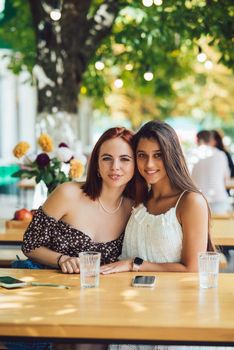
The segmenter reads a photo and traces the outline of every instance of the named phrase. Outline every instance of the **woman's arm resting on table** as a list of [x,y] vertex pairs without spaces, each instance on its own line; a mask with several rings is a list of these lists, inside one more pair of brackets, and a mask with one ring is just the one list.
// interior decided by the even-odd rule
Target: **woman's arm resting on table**
[[128,259],[130,260],[123,260],[108,264],[101,266],[100,271],[103,274],[113,273],[124,272],[132,271],[132,263],[133,259]]
[[54,268],[60,268],[63,273],[79,273],[79,258],[75,257],[71,257],[67,255],[59,253],[45,247],[40,247],[33,250],[28,253],[24,253],[32,260],[35,261],[44,265],[50,266]]

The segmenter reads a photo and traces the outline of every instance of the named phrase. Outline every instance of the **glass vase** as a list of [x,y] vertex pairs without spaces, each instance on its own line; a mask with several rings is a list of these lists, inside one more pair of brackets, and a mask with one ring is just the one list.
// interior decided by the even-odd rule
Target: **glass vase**
[[45,181],[40,181],[37,185],[36,183],[35,190],[33,200],[33,204],[32,208],[34,209],[38,209],[46,200],[48,195],[48,189],[44,182]]

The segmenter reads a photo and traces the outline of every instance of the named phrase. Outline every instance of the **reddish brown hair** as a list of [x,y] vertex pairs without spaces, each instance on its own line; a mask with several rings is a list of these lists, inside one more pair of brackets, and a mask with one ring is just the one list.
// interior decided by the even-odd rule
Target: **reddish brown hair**
[[[99,197],[102,189],[102,178],[98,176],[98,161],[100,149],[103,143],[111,139],[119,138],[123,139],[133,150],[133,137],[134,133],[130,130],[123,127],[113,127],[104,132],[95,145],[90,158],[87,175],[86,182],[81,187],[84,192],[92,199],[94,200]],[[131,179],[127,185],[123,193],[124,196],[133,199],[134,197],[134,179]]]

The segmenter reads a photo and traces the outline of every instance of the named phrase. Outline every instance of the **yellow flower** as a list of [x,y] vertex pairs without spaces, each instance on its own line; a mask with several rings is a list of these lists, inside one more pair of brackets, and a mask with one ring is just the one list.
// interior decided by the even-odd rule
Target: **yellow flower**
[[47,134],[41,134],[39,138],[38,139],[38,143],[44,152],[51,152],[53,149],[53,142],[49,135]]
[[73,179],[80,178],[83,174],[84,170],[84,166],[80,161],[76,159],[72,159],[70,162],[70,167],[69,176]]
[[30,147],[29,143],[23,141],[21,142],[20,142],[14,147],[13,152],[14,156],[19,159],[20,158],[26,154]]

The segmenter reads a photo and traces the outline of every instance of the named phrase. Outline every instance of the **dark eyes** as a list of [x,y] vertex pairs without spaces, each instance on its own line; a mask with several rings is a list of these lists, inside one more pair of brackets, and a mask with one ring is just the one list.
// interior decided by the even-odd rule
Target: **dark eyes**
[[162,158],[162,154],[160,153],[158,153],[153,156],[156,158]]
[[[128,162],[131,161],[131,158],[125,157],[120,157],[120,161]],[[105,161],[111,161],[114,159],[111,157],[105,156],[107,157],[103,157],[102,160]]]
[[142,158],[142,159],[146,157],[147,156],[143,153],[137,153],[137,158]]
[[[147,159],[148,157],[148,155],[144,153],[137,153],[137,158],[140,159]],[[162,155],[161,153],[156,153],[152,155],[154,156],[153,157],[156,159],[161,159]]]

